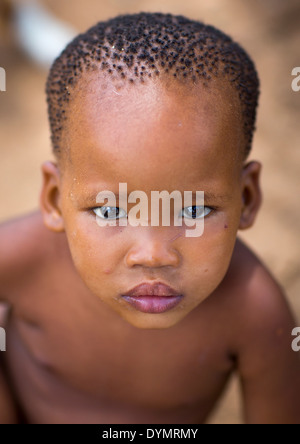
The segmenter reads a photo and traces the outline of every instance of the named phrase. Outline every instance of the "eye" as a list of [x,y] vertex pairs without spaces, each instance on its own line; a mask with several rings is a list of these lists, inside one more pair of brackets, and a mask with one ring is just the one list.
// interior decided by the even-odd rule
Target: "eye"
[[102,219],[119,219],[125,217],[127,217],[127,213],[122,209],[115,207],[104,206],[102,207],[98,207],[93,209],[93,210],[96,215]]
[[181,211],[180,216],[183,217],[191,219],[201,219],[205,217],[213,211],[213,209],[209,207],[205,206],[191,206],[185,208]]

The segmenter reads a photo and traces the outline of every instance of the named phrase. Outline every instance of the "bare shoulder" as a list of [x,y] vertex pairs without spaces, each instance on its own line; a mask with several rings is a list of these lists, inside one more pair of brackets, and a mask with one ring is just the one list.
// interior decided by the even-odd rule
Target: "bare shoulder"
[[58,236],[48,230],[44,227],[41,214],[36,212],[31,214],[12,220],[0,224],[0,243],[1,247],[0,262],[0,299],[9,302],[8,297],[9,291],[15,282],[24,280],[28,276],[32,274],[45,264],[57,246]]
[[226,284],[228,293],[231,288],[231,299],[232,311],[235,315],[234,329],[238,331],[243,331],[243,335],[236,335],[237,343],[245,347],[252,342],[259,338],[259,344],[256,344],[256,348],[264,343],[264,339],[277,343],[284,339],[291,342],[291,333],[296,323],[291,310],[283,288],[263,263],[242,241],[238,240],[234,252]]
[[230,270],[231,276],[230,280],[235,279],[233,300],[235,308],[232,312],[236,318],[233,327],[235,353],[237,361],[237,367],[240,375],[245,402],[245,415],[248,423],[300,423],[300,364],[299,357],[292,349],[292,330],[297,325],[283,290],[268,270],[262,263],[242,242],[238,240]]
[[[283,327],[283,323],[294,324],[294,320],[283,288],[259,258],[240,240],[238,240],[235,249],[229,274],[231,273],[230,281],[234,281],[234,289],[235,294],[234,303],[239,311],[242,320],[245,321],[244,316],[249,321],[244,325],[250,328],[255,325],[255,332],[271,325],[277,330],[279,335]],[[253,321],[253,325],[250,321]]]
[[25,267],[29,266],[37,260],[40,254],[42,242],[47,236],[46,231],[43,226],[41,216],[39,213],[34,213],[22,217],[5,222],[0,225],[0,242],[1,246],[0,267],[0,275],[1,283],[10,278],[11,274],[17,273]]

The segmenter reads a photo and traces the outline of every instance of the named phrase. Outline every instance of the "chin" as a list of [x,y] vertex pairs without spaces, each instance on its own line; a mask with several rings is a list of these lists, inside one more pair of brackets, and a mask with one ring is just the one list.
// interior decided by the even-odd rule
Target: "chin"
[[184,317],[184,316],[165,314],[167,313],[161,314],[150,314],[138,313],[135,315],[131,313],[128,315],[122,316],[124,320],[134,327],[139,329],[148,330],[162,330],[167,329],[173,327],[179,323]]

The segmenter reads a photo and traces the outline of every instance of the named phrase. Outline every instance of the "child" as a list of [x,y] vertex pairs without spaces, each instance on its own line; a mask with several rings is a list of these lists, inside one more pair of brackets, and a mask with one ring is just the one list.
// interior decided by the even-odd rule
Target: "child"
[[[0,387],[9,409],[0,411],[0,422],[22,421],[29,423],[175,424],[204,423],[233,372],[238,372],[243,393],[245,421],[249,423],[298,423],[300,419],[299,359],[290,346],[295,323],[279,286],[255,256],[237,237],[237,231],[252,227],[261,202],[259,161],[247,162],[253,135],[258,95],[258,81],[254,65],[245,52],[227,36],[210,26],[173,15],[143,13],[118,17],[98,25],[76,38],[55,62],[48,77],[47,92],[53,145],[56,161],[44,163],[40,211],[1,226],[0,299],[11,307],[6,322],[7,350],[3,355],[3,373],[8,382]],[[152,192],[182,193],[204,191],[204,205],[195,200],[175,214],[170,224],[151,224],[152,217],[146,216]],[[136,193],[148,200],[139,210],[141,223],[129,223]],[[189,220],[204,226],[204,234],[193,238],[185,235]],[[117,197],[115,205],[99,201],[99,194],[104,191]],[[119,184],[126,184],[129,198],[122,196],[118,196]],[[11,407],[11,396],[15,404],[15,413]]]

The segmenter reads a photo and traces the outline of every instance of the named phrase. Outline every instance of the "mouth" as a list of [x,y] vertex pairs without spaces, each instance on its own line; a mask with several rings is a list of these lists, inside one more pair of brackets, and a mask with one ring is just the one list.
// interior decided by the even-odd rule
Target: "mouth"
[[169,286],[160,282],[154,283],[156,284],[143,283],[133,288],[125,294],[122,294],[122,298],[137,310],[144,313],[157,314],[166,312],[176,307],[180,303],[184,296]]

